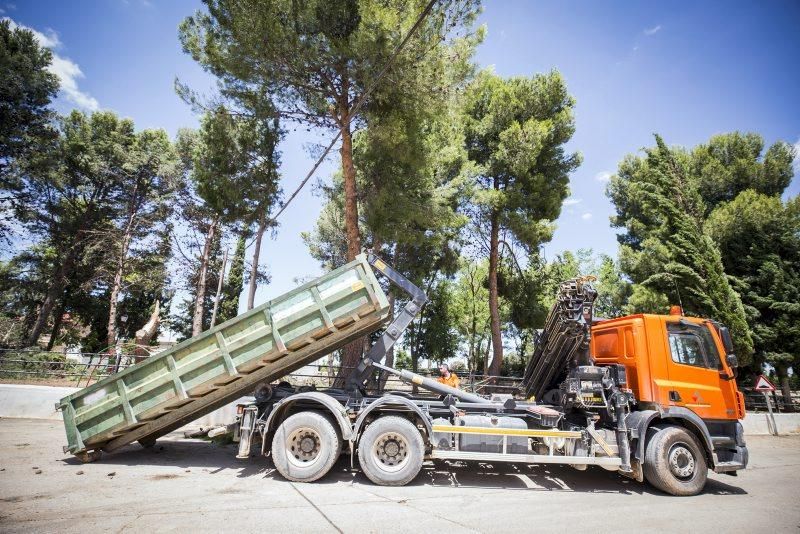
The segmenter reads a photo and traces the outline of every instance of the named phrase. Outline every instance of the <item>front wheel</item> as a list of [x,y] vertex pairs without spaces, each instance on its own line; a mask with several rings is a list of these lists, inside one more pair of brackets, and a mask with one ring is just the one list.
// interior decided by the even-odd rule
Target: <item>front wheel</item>
[[326,475],[337,460],[341,450],[341,442],[338,433],[330,421],[324,416],[315,412],[299,412],[287,418],[278,428],[273,438],[271,452],[274,465],[280,474],[289,481],[304,482],[312,482]]
[[643,469],[645,477],[650,484],[667,493],[678,496],[689,496],[698,494],[706,484],[708,469],[704,453],[694,436],[684,428],[675,426],[669,426],[657,431],[651,438],[647,444]]
[[416,477],[421,469],[424,458],[424,443],[419,430],[408,420],[399,416],[386,416],[378,419],[369,425],[360,439],[358,450],[359,461],[361,468],[370,480],[376,484],[386,486],[401,486],[407,484]]

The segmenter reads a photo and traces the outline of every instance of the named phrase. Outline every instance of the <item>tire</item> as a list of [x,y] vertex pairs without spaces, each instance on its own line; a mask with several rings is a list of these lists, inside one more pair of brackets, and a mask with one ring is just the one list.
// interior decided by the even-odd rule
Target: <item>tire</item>
[[421,470],[424,458],[424,443],[420,431],[409,420],[399,416],[384,416],[371,423],[363,433],[359,442],[358,455],[361,469],[374,484],[385,486],[402,486],[412,481]]
[[327,474],[338,459],[342,446],[338,432],[326,417],[316,412],[307,411],[297,413],[284,420],[276,431],[272,441],[271,455],[276,468],[281,475],[288,480],[298,482],[311,482],[317,480]]
[[647,443],[643,468],[645,478],[653,486],[660,490],[675,496],[689,496],[698,494],[704,488],[707,478],[708,470],[705,453],[693,435],[685,429],[677,426],[668,426],[656,431]]

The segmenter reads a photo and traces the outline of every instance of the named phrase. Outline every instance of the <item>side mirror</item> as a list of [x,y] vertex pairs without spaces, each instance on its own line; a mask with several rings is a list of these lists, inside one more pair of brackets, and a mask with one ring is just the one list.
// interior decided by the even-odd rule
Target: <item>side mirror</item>
[[719,332],[726,354],[731,355],[734,351],[733,343],[732,338],[730,332],[728,328],[724,326],[719,326]]
[[735,354],[729,352],[726,356],[726,362],[732,371],[733,375],[732,379],[738,377],[738,359]]

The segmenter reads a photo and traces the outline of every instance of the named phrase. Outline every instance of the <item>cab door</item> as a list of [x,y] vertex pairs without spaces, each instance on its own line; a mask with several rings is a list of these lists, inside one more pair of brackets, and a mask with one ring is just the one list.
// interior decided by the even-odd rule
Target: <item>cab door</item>
[[715,337],[706,324],[698,324],[682,319],[667,322],[666,329],[669,359],[667,363],[669,380],[660,385],[668,390],[668,397],[670,405],[687,407],[703,419],[719,420],[724,419],[736,419],[735,386],[725,371]]

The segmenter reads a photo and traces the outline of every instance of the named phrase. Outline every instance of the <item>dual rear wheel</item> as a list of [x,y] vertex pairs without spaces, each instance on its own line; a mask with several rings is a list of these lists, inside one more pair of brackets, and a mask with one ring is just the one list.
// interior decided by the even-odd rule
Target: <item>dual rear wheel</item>
[[[311,482],[319,479],[329,472],[341,453],[343,441],[338,431],[327,417],[317,412],[298,412],[283,421],[273,436],[271,451],[274,465],[280,474],[288,480],[299,482]],[[396,486],[405,485],[416,477],[421,469],[424,457],[424,442],[418,429],[407,419],[397,416],[385,416],[374,421],[362,434],[358,449],[359,462],[362,470],[371,481],[379,485]]]
[[409,420],[399,416],[384,416],[371,423],[361,436],[358,449],[359,464],[362,470],[371,481],[378,485],[391,486],[402,486],[413,480],[421,470],[424,458],[424,443],[420,431]]
[[312,482],[324,476],[333,467],[341,452],[343,442],[337,430],[328,418],[317,412],[306,411],[292,415],[282,422],[273,436],[271,452],[274,465],[280,474],[286,479],[297,482]]

